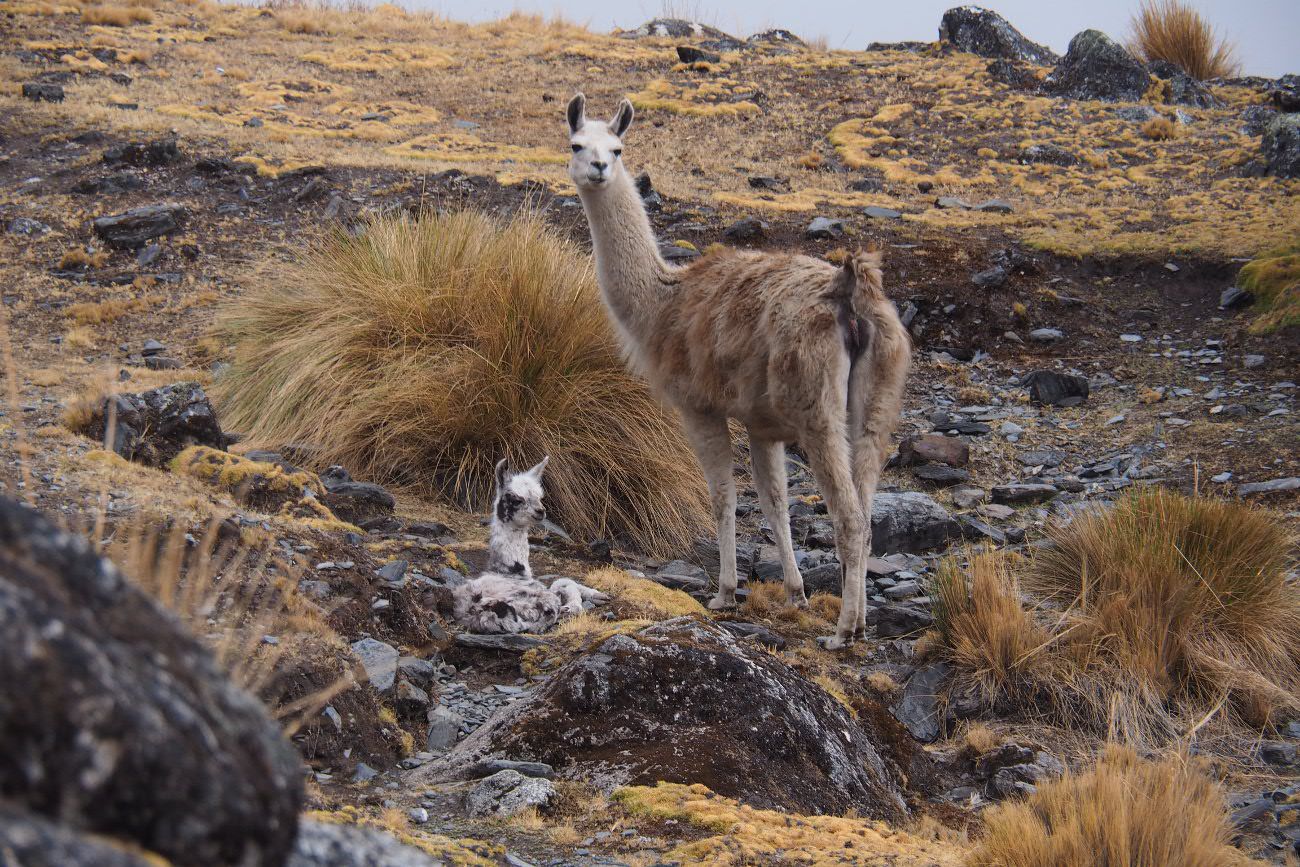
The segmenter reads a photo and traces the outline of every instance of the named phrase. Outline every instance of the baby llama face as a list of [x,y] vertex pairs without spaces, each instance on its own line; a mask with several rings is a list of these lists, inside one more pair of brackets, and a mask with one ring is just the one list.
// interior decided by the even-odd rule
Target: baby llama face
[[500,461],[496,468],[497,490],[494,518],[500,525],[525,530],[546,519],[546,511],[543,503],[544,491],[541,477],[550,458],[544,458],[541,462],[527,471],[515,474],[509,471],[506,461]]

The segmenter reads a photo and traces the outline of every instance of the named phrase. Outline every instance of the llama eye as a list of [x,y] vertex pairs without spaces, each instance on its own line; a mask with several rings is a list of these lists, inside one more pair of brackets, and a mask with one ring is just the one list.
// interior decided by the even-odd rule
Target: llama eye
[[614,149],[612,152],[614,157],[617,158],[621,156],[622,150],[623,149]]
[[577,144],[572,144],[571,148],[574,153],[578,153],[582,150],[582,146]]

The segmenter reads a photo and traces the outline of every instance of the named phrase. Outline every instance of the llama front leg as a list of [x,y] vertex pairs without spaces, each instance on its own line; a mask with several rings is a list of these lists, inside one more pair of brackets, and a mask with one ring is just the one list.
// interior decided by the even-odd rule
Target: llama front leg
[[802,607],[808,605],[802,579],[795,561],[791,533],[784,459],[784,444],[756,437],[751,430],[750,435],[750,449],[754,483],[762,511],[772,529],[781,563],[787,600],[790,604]]
[[837,554],[840,561],[842,578],[841,607],[835,635],[820,639],[823,647],[833,650],[843,648],[853,643],[865,618],[865,547],[868,525],[863,515],[859,493],[854,484],[850,467],[849,445],[840,431],[833,431],[827,436],[801,440],[828,507],[834,528]]
[[692,414],[683,418],[688,439],[699,461],[708,484],[713,515],[716,523],[720,562],[717,594],[707,603],[708,608],[715,610],[735,607],[737,582],[735,535],[735,514],[736,498],[730,436],[726,418]]

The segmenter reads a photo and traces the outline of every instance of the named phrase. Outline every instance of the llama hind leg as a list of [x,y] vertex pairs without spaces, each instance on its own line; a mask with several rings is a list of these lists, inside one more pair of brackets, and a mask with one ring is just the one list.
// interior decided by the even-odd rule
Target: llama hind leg
[[841,606],[835,635],[820,639],[822,646],[831,650],[843,648],[853,643],[865,618],[865,549],[867,523],[863,515],[858,491],[854,485],[849,446],[841,432],[835,431],[823,436],[801,440],[831,516],[835,534],[836,547],[842,573]]
[[795,561],[791,533],[784,461],[784,447],[782,443],[759,438],[750,432],[750,449],[754,483],[762,511],[772,529],[782,566],[784,588],[789,603],[801,607],[807,604],[802,578]]
[[736,498],[730,435],[726,419],[695,414],[683,416],[684,424],[688,439],[699,461],[708,484],[712,510],[716,525],[720,559],[718,592],[707,604],[710,609],[717,610],[735,607],[737,582],[735,530],[735,516]]

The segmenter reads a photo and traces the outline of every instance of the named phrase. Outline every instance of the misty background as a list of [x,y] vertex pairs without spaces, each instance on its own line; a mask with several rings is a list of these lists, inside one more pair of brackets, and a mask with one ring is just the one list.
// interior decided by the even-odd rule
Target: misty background
[[[860,50],[872,41],[935,40],[942,13],[958,3],[935,0],[868,2],[861,0],[805,0],[795,3],[766,0],[697,0],[611,2],[607,0],[404,0],[407,8],[435,11],[455,20],[475,22],[499,18],[515,10],[561,16],[599,31],[631,29],[654,17],[681,17],[696,20],[741,37],[771,27],[784,27],[809,40],[825,36],[829,48]],[[1243,73],[1273,77],[1300,70],[1300,0],[1198,0],[1193,4],[1217,29],[1235,43]],[[1089,28],[1102,30],[1117,40],[1126,41],[1138,0],[1094,0],[1088,3],[1063,3],[1050,0],[1004,0],[984,6],[998,11],[1026,36],[1063,54],[1073,34]]]

